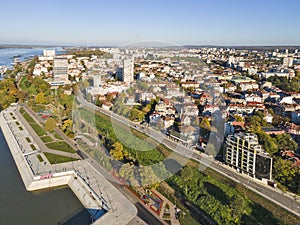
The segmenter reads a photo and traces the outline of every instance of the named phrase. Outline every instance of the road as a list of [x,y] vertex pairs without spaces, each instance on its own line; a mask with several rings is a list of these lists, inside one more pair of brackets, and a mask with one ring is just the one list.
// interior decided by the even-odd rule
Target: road
[[[220,162],[210,158],[204,154],[197,154],[192,152],[194,151],[167,138],[163,138],[162,144],[179,154],[185,156],[189,156],[193,159],[205,165],[231,179],[243,185],[247,188],[264,197],[267,199],[291,212],[300,218],[300,205],[299,200],[292,196],[284,193],[277,189],[271,187],[257,180],[243,174],[237,172],[225,165],[220,164]],[[162,141],[162,133],[149,128],[146,128],[112,112],[113,111],[107,111],[89,102],[84,99],[82,94],[80,93],[77,97],[81,105],[82,106],[99,112],[110,117],[113,120],[115,120],[128,126],[131,128],[147,134],[151,138],[155,140]]]

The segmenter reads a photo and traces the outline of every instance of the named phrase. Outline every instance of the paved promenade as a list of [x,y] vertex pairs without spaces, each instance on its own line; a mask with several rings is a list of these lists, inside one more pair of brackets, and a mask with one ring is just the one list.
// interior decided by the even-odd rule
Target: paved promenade
[[[137,210],[135,206],[120,192],[97,170],[87,161],[82,160],[60,164],[51,165],[43,154],[41,147],[45,147],[39,137],[34,137],[35,131],[29,131],[30,126],[18,112],[18,107],[11,107],[0,113],[0,125],[9,147],[25,186],[27,190],[32,191],[64,185],[68,185],[89,212],[93,212],[92,217],[96,215],[98,211],[106,211],[106,213],[99,219],[92,223],[96,225],[104,224],[121,225],[131,223],[136,218]],[[44,161],[41,162],[38,157],[39,154]]]

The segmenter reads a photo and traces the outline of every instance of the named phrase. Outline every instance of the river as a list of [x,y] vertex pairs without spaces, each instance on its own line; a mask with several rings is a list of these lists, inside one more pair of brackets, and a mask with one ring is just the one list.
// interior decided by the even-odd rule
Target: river
[[[0,49],[0,66],[4,66],[10,68],[12,68],[12,63],[13,63],[15,58],[18,58],[19,61],[23,61],[35,57],[33,56],[41,55],[43,54],[43,50],[46,48],[5,48],[4,49]],[[60,54],[63,52],[62,49],[63,48],[47,48],[48,49],[54,49],[56,50],[56,54]]]

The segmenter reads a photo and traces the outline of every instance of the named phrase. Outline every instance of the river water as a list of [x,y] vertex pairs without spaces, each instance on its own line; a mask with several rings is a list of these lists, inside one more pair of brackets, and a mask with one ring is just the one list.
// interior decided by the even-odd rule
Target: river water
[[2,130],[0,130],[0,209],[0,225],[86,225],[91,224],[89,220],[90,216],[73,192],[67,187],[58,189],[35,192],[27,192],[24,186],[7,144],[3,135]]
[[[24,60],[32,58],[35,56],[42,55],[43,53],[44,48],[3,48],[5,49],[0,49],[0,66],[3,66],[11,68],[13,63],[16,57],[19,61],[24,61]],[[49,49],[54,49],[56,50],[56,54],[60,54],[63,53],[62,48],[46,48]]]

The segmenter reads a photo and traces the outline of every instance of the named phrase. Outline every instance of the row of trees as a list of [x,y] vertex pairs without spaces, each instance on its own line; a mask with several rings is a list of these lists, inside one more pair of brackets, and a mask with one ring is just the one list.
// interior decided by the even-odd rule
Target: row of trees
[[[277,154],[281,151],[287,150],[296,151],[298,147],[297,143],[292,139],[291,135],[286,133],[273,136],[266,133],[262,128],[270,125],[264,120],[264,113],[258,111],[251,117],[247,117],[246,121],[250,126],[250,132],[257,134],[260,143],[266,151],[274,157],[274,177],[281,185],[282,189],[287,189],[291,191],[296,193],[300,193],[300,172],[298,168],[292,166],[292,162],[286,159],[283,159]],[[275,114],[270,109],[270,112],[273,116],[273,125],[278,126],[285,119]]]
[[294,151],[296,150],[298,146],[297,144],[292,138],[289,134],[283,134],[277,135],[273,137],[265,132],[262,128],[265,127],[270,126],[266,121],[264,118],[265,116],[263,112],[259,111],[257,111],[253,116],[249,117],[247,117],[246,121],[249,125],[249,131],[253,133],[257,134],[260,143],[266,151],[272,155],[274,155],[277,153],[282,150],[290,150]]

